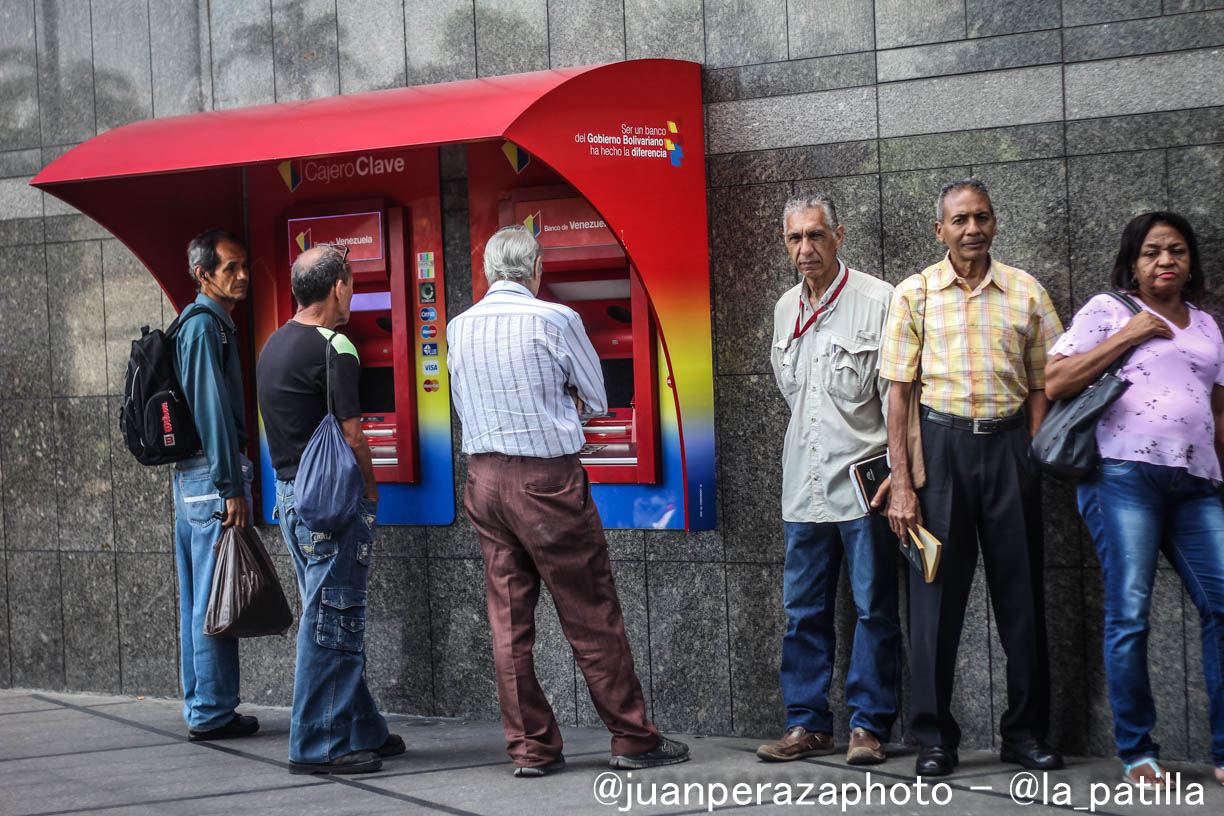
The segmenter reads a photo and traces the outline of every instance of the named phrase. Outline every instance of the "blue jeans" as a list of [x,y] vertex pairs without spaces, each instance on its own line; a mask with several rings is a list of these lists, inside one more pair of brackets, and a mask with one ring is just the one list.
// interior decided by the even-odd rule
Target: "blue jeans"
[[834,721],[827,704],[835,651],[835,599],[843,550],[846,556],[857,619],[845,690],[851,729],[861,727],[887,741],[898,710],[900,635],[897,605],[897,575],[894,538],[883,516],[875,515],[840,523],[784,523],[786,542],[783,597],[788,623],[782,646],[780,681],[788,712],[787,729],[799,725],[812,732],[831,733]]
[[[225,513],[225,503],[211,479],[206,457],[198,456],[176,463],[173,484],[175,512],[175,547],[179,592],[180,620],[181,676],[184,695],[184,719],[190,729],[204,731],[223,726],[234,716],[239,700],[239,659],[237,639],[205,637],[202,630],[209,599],[215,562],[213,548],[222,533],[221,520],[212,518],[214,512]],[[245,494],[250,503],[250,485],[253,474],[250,461],[243,457],[242,466],[246,479]]]
[[1109,695],[1114,717],[1115,737],[1119,755],[1127,763],[1146,756],[1158,757],[1159,747],[1150,737],[1157,718],[1148,671],[1149,614],[1158,553],[1162,549],[1184,584],[1200,614],[1203,662],[1208,698],[1214,762],[1224,761],[1224,510],[1215,487],[1208,480],[1188,474],[1186,469],[1104,458],[1093,478],[1078,487],[1078,505],[1095,543],[1103,573],[1105,614],[1104,651]]
[[326,763],[355,751],[378,749],[388,737],[388,728],[369,691],[364,676],[366,660],[364,645],[368,572],[372,557],[377,503],[362,499],[360,516],[337,531],[310,531],[295,511],[294,482],[276,480],[276,517],[295,569],[303,610],[298,633],[290,739],[290,759],[295,762]]

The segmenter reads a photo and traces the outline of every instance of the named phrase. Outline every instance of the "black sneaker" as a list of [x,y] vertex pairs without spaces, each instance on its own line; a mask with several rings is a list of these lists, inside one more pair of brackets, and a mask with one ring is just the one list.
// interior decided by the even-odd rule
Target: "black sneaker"
[[611,757],[609,764],[613,768],[633,770],[681,763],[690,759],[688,746],[682,742],[662,736],[660,743],[655,748],[648,752],[634,755],[615,755]]
[[355,751],[325,763],[308,763],[289,761],[289,772],[293,774],[330,774],[335,775],[368,773],[378,771],[382,766],[382,762],[376,751]]
[[533,766],[517,766],[514,770],[513,775],[517,778],[532,778],[545,776],[563,770],[566,766],[565,760],[563,755],[559,755],[557,758],[543,765]]
[[223,726],[208,730],[199,730],[189,729],[188,737],[189,741],[207,741],[243,737],[251,735],[258,731],[259,727],[258,719],[254,716],[236,714]]
[[389,734],[385,741],[376,751],[379,757],[386,758],[399,755],[405,753],[406,749],[405,743],[401,736],[396,734]]

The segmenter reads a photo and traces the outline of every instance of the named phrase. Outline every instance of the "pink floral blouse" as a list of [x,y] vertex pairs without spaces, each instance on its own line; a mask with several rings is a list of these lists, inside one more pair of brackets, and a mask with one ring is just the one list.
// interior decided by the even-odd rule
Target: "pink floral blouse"
[[[1171,324],[1173,339],[1152,338],[1137,346],[1118,375],[1132,385],[1102,416],[1095,431],[1101,457],[1185,468],[1190,474],[1221,483],[1221,470],[1214,446],[1214,421],[1210,403],[1213,385],[1224,385],[1224,342],[1215,320],[1205,312],[1190,305],[1190,324],[1183,330]],[[1069,356],[1087,351],[1123,328],[1132,315],[1124,305],[1108,295],[1098,295],[1089,300],[1075,316],[1071,326],[1056,342],[1048,354]]]

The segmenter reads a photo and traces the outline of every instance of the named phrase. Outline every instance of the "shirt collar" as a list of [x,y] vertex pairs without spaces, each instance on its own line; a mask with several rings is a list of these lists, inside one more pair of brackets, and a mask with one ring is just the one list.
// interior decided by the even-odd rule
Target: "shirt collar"
[[[814,308],[819,309],[826,307],[833,295],[838,292],[843,282],[848,275],[848,266],[839,259],[839,272],[832,282],[827,288]],[[801,312],[810,307],[810,298],[808,294],[805,281],[801,281],[800,285],[801,303]],[[828,306],[828,311],[835,310],[837,301]]]
[[[950,254],[946,252],[933,281],[933,289],[941,290],[954,283],[958,276],[950,260]],[[1002,271],[1002,265],[990,255],[990,264],[987,270],[985,278],[980,288],[992,283],[1001,291],[1006,292],[1006,283],[1005,276]]]
[[208,309],[221,319],[224,325],[232,332],[236,332],[236,328],[231,316],[219,303],[201,291],[193,302]]
[[506,280],[499,280],[491,283],[486,293],[502,292],[535,298],[528,288],[517,282]]

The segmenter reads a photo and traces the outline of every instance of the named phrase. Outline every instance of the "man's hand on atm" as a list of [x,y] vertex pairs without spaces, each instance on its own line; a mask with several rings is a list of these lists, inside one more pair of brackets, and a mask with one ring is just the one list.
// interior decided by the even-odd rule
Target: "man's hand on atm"
[[248,503],[244,496],[238,496],[240,497],[228,498],[225,501],[226,508],[225,517],[222,522],[222,527],[228,527],[236,525],[241,526],[246,526],[250,518],[250,511]]
[[578,395],[576,386],[568,385],[566,389],[574,403],[577,413],[581,419],[585,405]]

